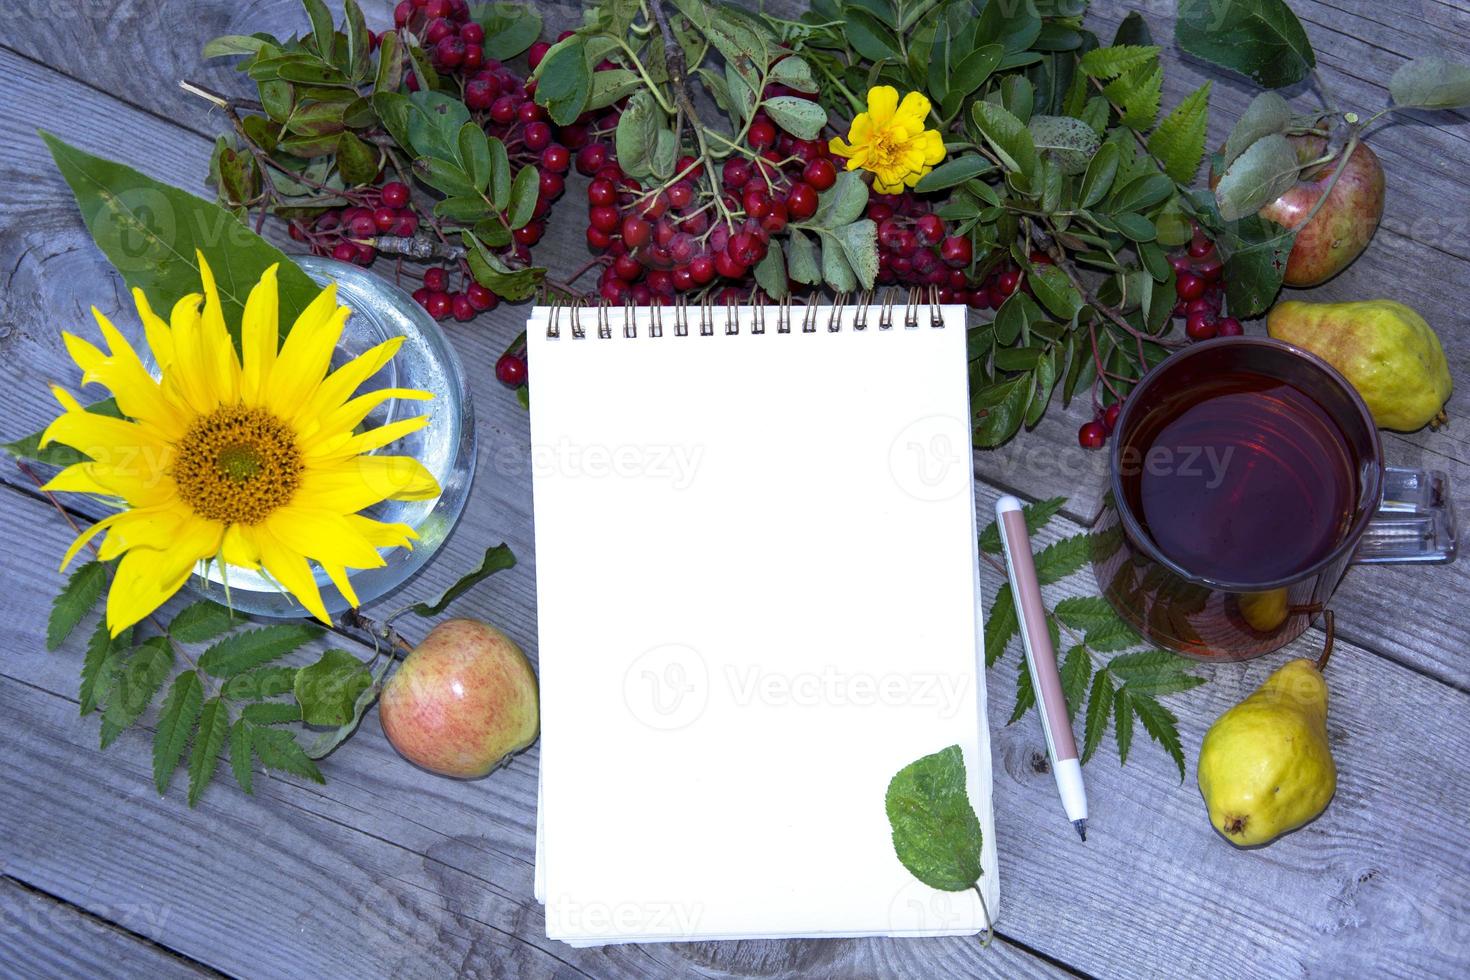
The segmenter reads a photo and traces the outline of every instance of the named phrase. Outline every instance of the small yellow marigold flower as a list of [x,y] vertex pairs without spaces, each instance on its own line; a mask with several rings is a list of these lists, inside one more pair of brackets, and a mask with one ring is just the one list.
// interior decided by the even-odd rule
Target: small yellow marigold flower
[[863,169],[874,173],[873,190],[881,194],[898,194],[913,186],[945,157],[945,150],[941,133],[925,127],[931,107],[930,101],[920,92],[909,92],[899,104],[898,91],[892,86],[875,86],[868,91],[868,111],[857,115],[851,124],[847,142],[839,137],[831,139],[829,146],[832,153],[847,159],[847,170]]

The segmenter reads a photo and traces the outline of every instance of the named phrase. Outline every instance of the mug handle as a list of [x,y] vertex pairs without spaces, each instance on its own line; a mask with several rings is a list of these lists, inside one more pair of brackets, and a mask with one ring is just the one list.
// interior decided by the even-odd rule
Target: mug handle
[[1360,541],[1352,562],[1358,564],[1417,563],[1443,563],[1453,561],[1457,551],[1457,530],[1448,477],[1443,471],[1385,467],[1382,499],[1379,508]]

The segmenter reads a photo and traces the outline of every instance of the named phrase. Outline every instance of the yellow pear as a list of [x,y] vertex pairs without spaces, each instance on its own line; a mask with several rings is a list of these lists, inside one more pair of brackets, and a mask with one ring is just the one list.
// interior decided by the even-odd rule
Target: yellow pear
[[1309,303],[1291,300],[1279,303],[1267,314],[1269,336],[1306,348],[1331,364],[1357,389],[1380,427],[1409,432],[1446,419],[1442,408],[1450,396],[1452,384],[1445,355],[1435,332],[1417,312],[1405,305],[1388,299],[1338,303]]
[[1336,772],[1326,729],[1328,690],[1323,674],[1312,661],[1298,658],[1278,669],[1251,695],[1219,717],[1204,736],[1197,767],[1198,783],[1213,826],[1237,847],[1264,844],[1309,822],[1324,810],[1336,790]]

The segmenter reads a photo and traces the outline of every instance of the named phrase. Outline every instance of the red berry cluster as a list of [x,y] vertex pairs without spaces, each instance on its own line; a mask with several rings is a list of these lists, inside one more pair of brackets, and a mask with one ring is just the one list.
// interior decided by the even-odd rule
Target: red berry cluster
[[1223,264],[1214,244],[1196,227],[1192,241],[1184,251],[1170,256],[1169,260],[1176,273],[1176,294],[1178,298],[1173,315],[1185,318],[1185,334],[1193,341],[1207,340],[1217,336],[1233,336],[1242,334],[1243,327],[1237,318],[1222,315],[1224,299]]
[[376,256],[376,249],[360,240],[383,235],[411,237],[417,229],[419,219],[411,208],[409,187],[393,180],[378,187],[367,187],[351,192],[350,196],[354,203],[324,212],[311,221],[296,218],[290,223],[289,232],[293,239],[308,243],[313,254],[328,255],[340,261],[369,265]]
[[[799,140],[783,132],[763,113],[757,113],[744,133],[744,152],[728,157],[719,168],[720,196],[717,205],[702,163],[687,155],[676,161],[674,180],[647,188],[620,169],[611,140],[622,110],[621,104],[599,114],[589,114],[561,130],[564,143],[576,152],[575,167],[588,178],[588,247],[604,256],[597,292],[607,303],[666,304],[678,294],[723,282],[721,300],[733,300],[749,293],[751,269],[766,256],[770,237],[784,230],[789,222],[809,218],[817,211],[819,193],[833,187],[839,171],[822,140]],[[774,84],[766,89],[766,98],[780,95],[807,96]],[[721,207],[735,218],[733,225],[724,220]],[[598,70],[614,67],[605,61]]]
[[1114,430],[1122,407],[1121,401],[1116,401],[1105,409],[1099,409],[1092,420],[1085,423],[1079,428],[1078,437],[1079,443],[1083,448],[1094,449],[1101,448]]
[[973,259],[972,245],[967,237],[950,235],[944,220],[930,210],[929,202],[906,192],[896,195],[870,195],[865,215],[876,223],[879,254],[878,283],[886,285],[939,286],[941,303],[962,303],[970,301],[972,284],[968,269]]
[[438,321],[451,315],[458,321],[467,321],[473,318],[477,313],[495,308],[499,302],[499,297],[489,289],[474,280],[462,270],[463,290],[451,291],[449,287],[450,268],[435,267],[424,271],[423,287],[413,292],[412,298],[422,306]]

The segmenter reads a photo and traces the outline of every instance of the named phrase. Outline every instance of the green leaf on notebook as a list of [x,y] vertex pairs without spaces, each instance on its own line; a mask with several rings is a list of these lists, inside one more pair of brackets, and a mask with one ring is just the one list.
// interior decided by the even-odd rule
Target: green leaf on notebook
[[904,766],[891,780],[885,796],[885,807],[892,830],[893,842],[899,861],[924,884],[945,891],[962,891],[975,886],[981,875],[982,828],[966,791],[963,755],[957,744]]

